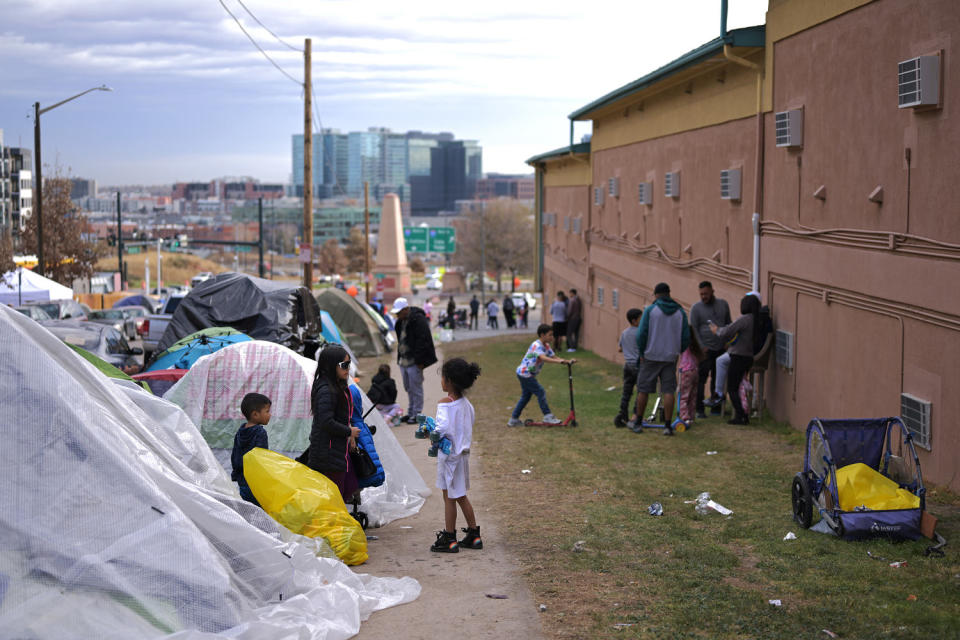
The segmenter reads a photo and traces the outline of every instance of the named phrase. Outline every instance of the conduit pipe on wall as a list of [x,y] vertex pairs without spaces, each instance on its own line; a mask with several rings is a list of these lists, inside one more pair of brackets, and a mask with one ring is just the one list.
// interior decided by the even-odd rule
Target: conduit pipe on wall
[[[754,291],[760,291],[759,277],[760,271],[760,224],[763,200],[763,152],[764,134],[762,100],[763,66],[733,54],[729,45],[723,44],[723,55],[728,61],[755,71],[757,92],[756,107],[756,120],[757,124],[756,147],[754,212],[752,218],[753,237],[752,286]],[[726,36],[726,0],[721,6],[722,14],[722,36]]]

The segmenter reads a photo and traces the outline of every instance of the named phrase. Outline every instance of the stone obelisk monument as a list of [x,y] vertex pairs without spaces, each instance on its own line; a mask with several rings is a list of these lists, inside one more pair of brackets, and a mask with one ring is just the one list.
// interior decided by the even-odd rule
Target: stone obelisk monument
[[[394,194],[385,194],[382,204],[375,270],[378,277],[378,293],[382,293],[384,304],[390,304],[398,297],[411,295],[411,273],[407,261],[402,224],[401,208],[398,196]],[[379,284],[384,287],[381,292]]]

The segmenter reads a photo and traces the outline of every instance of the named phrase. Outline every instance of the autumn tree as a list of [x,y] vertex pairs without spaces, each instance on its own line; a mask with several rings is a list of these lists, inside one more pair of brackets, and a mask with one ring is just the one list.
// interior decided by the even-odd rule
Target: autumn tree
[[13,260],[13,256],[14,254],[12,240],[8,233],[0,233],[0,275],[14,270],[16,266]]
[[408,265],[412,272],[422,274],[425,272],[425,265],[421,257],[417,256],[410,260]]
[[343,273],[347,265],[347,260],[343,250],[340,246],[338,240],[334,238],[330,238],[320,247],[317,257],[317,265],[321,274],[328,275]]
[[372,268],[374,262],[372,250],[364,237],[363,227],[356,226],[351,229],[348,244],[344,251],[347,262],[347,271],[352,272],[365,272],[367,267],[367,257]]
[[[107,251],[106,247],[100,245],[85,216],[78,212],[70,197],[73,182],[57,170],[54,176],[43,181],[43,252],[44,262],[43,275],[67,286],[71,286],[74,279],[92,277],[95,264],[99,257]],[[35,213],[27,219],[20,249],[25,253],[34,253],[38,246],[37,217]]]
[[485,266],[487,272],[493,272],[497,282],[497,292],[501,291],[501,276],[505,273],[511,274],[532,272],[535,240],[532,209],[516,200],[501,199],[487,202],[481,210],[472,212],[457,222],[456,260],[469,272],[481,272]]

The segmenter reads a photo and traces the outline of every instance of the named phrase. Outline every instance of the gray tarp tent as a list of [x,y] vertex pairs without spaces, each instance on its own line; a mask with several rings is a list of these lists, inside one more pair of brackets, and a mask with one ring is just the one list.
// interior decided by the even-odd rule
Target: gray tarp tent
[[387,351],[379,328],[372,318],[368,315],[358,302],[345,292],[334,287],[313,293],[321,310],[327,311],[333,318],[353,351],[360,357],[375,357],[383,355]]

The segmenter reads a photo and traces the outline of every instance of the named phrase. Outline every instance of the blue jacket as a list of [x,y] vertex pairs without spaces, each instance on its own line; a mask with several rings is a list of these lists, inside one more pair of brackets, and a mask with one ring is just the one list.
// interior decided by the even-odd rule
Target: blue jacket
[[353,412],[350,418],[351,425],[360,429],[358,440],[359,445],[369,454],[377,470],[375,474],[366,478],[358,478],[358,484],[360,488],[381,486],[385,480],[385,473],[373,442],[373,437],[363,419],[363,405],[360,389],[354,384],[350,384],[349,388],[353,401]]
[[689,346],[690,330],[685,312],[678,304],[668,297],[657,298],[657,299],[643,311],[637,333],[638,350],[641,358],[656,361],[668,362],[674,360]]

